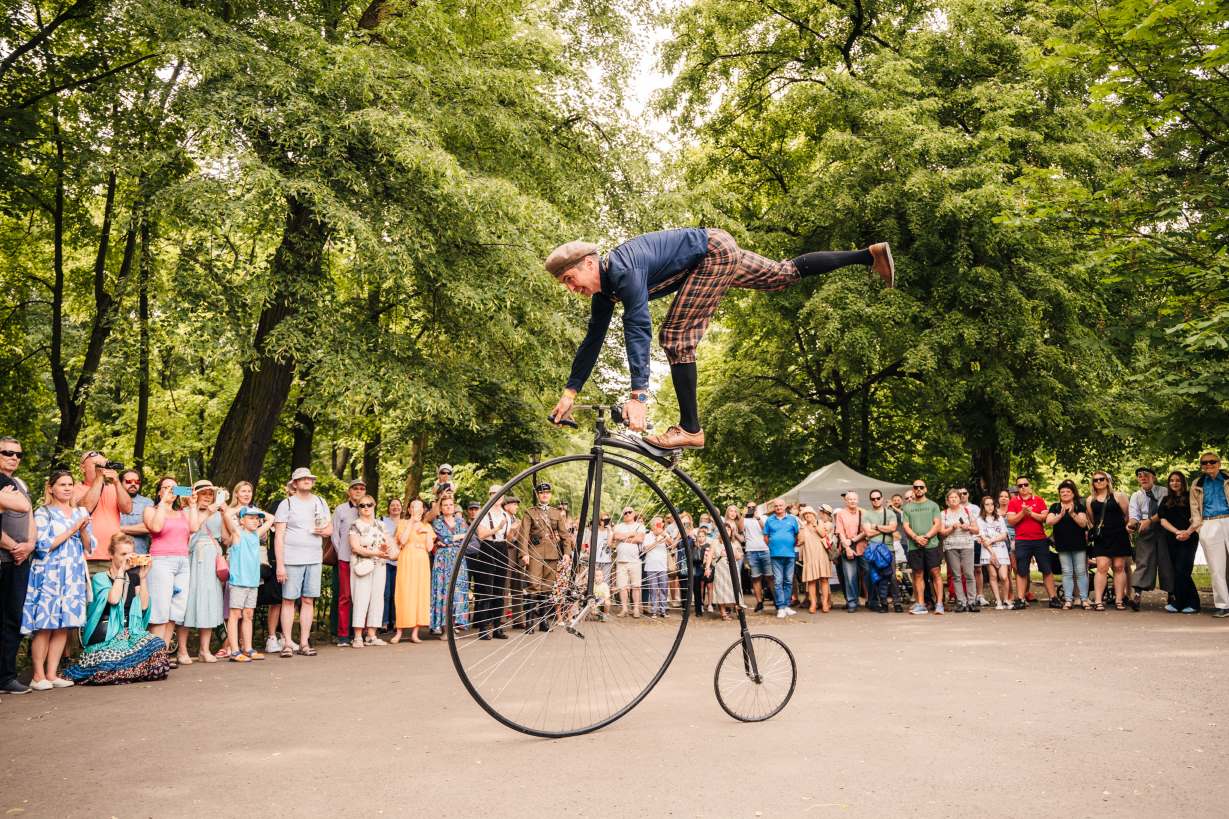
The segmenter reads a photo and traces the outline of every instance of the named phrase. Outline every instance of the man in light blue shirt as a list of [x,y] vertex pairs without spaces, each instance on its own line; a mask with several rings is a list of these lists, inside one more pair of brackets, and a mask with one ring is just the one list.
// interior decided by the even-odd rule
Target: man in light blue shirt
[[1193,481],[1190,492],[1191,518],[1192,526],[1198,528],[1200,545],[1203,549],[1211,576],[1215,609],[1212,615],[1219,618],[1229,617],[1229,579],[1226,574],[1229,569],[1229,494],[1226,490],[1226,482],[1229,476],[1222,468],[1219,454],[1206,451],[1200,458],[1201,475]]
[[135,469],[128,469],[120,475],[121,486],[132,499],[132,507],[130,513],[120,513],[120,530],[133,538],[135,554],[148,554],[150,546],[150,535],[143,522],[143,513],[145,509],[154,505],[152,500],[140,494],[142,486],[142,474]]
[[772,562],[775,604],[778,618],[781,619],[798,613],[790,607],[798,536],[801,528],[798,520],[795,516],[786,514],[784,501],[778,497],[770,503],[771,514],[763,524],[764,535],[767,540]]

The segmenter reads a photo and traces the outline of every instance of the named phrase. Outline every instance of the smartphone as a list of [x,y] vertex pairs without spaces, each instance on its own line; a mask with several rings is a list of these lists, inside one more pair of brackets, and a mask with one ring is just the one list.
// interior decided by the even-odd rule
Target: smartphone
[[191,497],[192,491],[189,487],[177,486],[172,489],[174,497]]

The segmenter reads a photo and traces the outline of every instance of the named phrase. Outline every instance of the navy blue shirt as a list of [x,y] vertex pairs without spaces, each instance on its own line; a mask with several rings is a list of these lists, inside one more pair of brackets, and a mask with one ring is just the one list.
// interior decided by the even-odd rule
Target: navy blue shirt
[[687,228],[661,231],[641,235],[618,246],[601,261],[601,291],[593,296],[586,335],[575,355],[567,387],[579,391],[587,380],[596,362],[617,302],[624,304],[623,327],[632,389],[645,389],[649,382],[649,349],[652,336],[652,327],[648,301],[678,291],[687,274],[707,254],[709,232],[704,228]]

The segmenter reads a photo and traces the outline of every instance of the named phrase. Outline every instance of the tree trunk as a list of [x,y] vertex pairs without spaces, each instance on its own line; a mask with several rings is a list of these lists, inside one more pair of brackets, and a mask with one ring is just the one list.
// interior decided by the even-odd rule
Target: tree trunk
[[362,463],[362,478],[366,485],[368,494],[377,499],[379,495],[380,476],[379,471],[380,450],[382,439],[381,432],[378,428],[364,444]]
[[315,419],[300,408],[295,411],[293,422],[292,469],[302,467],[311,468],[315,427]]
[[861,392],[860,398],[861,420],[860,453],[858,464],[858,469],[865,474],[869,467],[870,453],[871,418],[871,401],[870,386],[865,386]]
[[146,442],[148,425],[148,408],[150,388],[150,367],[149,306],[149,286],[152,264],[150,226],[148,221],[143,221],[140,230],[140,260],[138,266],[138,327],[139,331],[138,354],[138,389],[137,412],[133,455],[134,467],[141,471],[144,467]]
[[403,502],[404,514],[408,514],[409,505],[411,500],[420,496],[421,488],[421,479],[425,456],[425,451],[427,444],[427,433],[423,431],[415,435],[411,443],[411,461],[407,472]]
[[334,445],[332,450],[331,469],[335,477],[339,480],[343,481],[347,479],[347,472],[352,460],[352,452],[349,447]]
[[52,460],[59,461],[69,445],[63,443],[64,434],[71,410],[69,386],[63,360],[63,312],[65,279],[63,247],[64,239],[64,211],[65,189],[64,182],[65,164],[63,138],[60,131],[57,111],[52,118],[52,131],[56,149],[54,204],[52,210],[53,232],[53,259],[52,324],[50,332],[49,364],[61,422]]
[[230,486],[240,480],[259,481],[265,457],[293,382],[295,362],[287,357],[275,354],[266,348],[267,338],[284,322],[295,316],[302,301],[315,295],[323,276],[322,259],[327,230],[324,224],[306,202],[290,196],[282,240],[274,256],[271,267],[273,286],[271,299],[261,312],[253,344],[256,358],[245,371],[239,389],[220,428],[213,451],[210,471],[214,480]]
[[987,494],[997,498],[997,493],[1008,486],[1010,469],[1010,452],[1000,444],[995,443],[973,448],[972,453],[972,474],[976,485],[970,488],[970,498],[977,496],[976,502],[980,502],[980,497]]

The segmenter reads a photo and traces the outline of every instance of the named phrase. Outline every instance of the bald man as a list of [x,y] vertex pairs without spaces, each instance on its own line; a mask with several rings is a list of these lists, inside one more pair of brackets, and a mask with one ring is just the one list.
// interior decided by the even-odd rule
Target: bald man
[[888,243],[877,243],[863,250],[814,252],[778,262],[741,249],[727,231],[710,228],[685,228],[644,234],[624,243],[602,257],[596,244],[576,240],[558,247],[545,259],[546,270],[573,293],[592,298],[587,333],[575,355],[569,380],[551,415],[557,424],[569,418],[575,397],[591,373],[604,340],[617,302],[623,305],[623,326],[632,387],[623,412],[632,431],[644,430],[649,380],[649,347],[653,330],[647,302],[671,294],[676,294],[658,336],[670,364],[672,380],[680,407],[680,421],[660,435],[646,436],[646,442],[663,449],[704,447],[704,434],[698,419],[696,348],[728,288],[776,291],[841,267],[860,264],[870,266],[886,287],[894,287],[895,269]]

